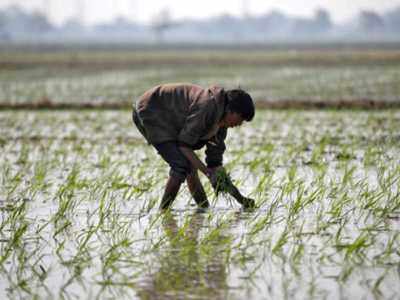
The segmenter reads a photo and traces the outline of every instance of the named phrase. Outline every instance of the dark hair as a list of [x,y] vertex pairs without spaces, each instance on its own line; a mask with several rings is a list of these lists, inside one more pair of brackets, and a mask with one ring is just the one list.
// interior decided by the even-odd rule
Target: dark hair
[[255,114],[255,110],[253,101],[250,95],[244,91],[240,89],[234,89],[232,90],[227,90],[226,93],[227,106],[227,110],[240,114],[244,120],[248,121],[252,120]]

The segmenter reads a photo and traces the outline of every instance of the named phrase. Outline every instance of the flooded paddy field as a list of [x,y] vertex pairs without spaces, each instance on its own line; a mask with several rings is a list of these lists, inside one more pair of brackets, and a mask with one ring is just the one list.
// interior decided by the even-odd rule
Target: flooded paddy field
[[0,298],[20,299],[43,298],[79,299],[106,298],[137,299],[285,299],[396,299],[400,293],[400,136],[399,131],[400,111],[257,111],[255,120],[237,129],[229,129],[225,165],[239,189],[256,200],[257,210],[243,212],[235,201],[223,195],[216,197],[206,179],[201,177],[212,205],[208,212],[197,212],[186,186],[181,190],[170,213],[159,214],[157,210],[169,169],[152,148],[145,144],[132,124],[129,111],[0,111]]
[[46,49],[30,50],[25,47],[8,49],[0,48],[0,106],[27,104],[31,103],[52,104],[80,104],[84,102],[100,106],[105,104],[119,106],[129,106],[132,101],[150,87],[167,82],[191,82],[204,86],[216,84],[229,88],[241,87],[250,91],[254,99],[258,101],[302,100],[307,101],[373,101],[400,102],[400,54],[399,47],[367,46],[361,48],[339,47],[316,49],[297,49],[292,46],[276,49],[249,48],[245,49],[211,49],[205,50],[185,49],[114,49],[110,50],[77,48],[57,50]]

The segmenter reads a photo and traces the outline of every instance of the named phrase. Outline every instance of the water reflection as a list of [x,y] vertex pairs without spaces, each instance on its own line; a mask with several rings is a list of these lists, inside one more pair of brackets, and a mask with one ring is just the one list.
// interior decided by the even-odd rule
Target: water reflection
[[182,226],[178,226],[175,216],[171,214],[165,214],[162,220],[162,224],[165,235],[168,240],[166,248],[162,250],[157,262],[159,267],[156,272],[151,273],[141,286],[137,294],[142,299],[210,298],[217,299],[227,298],[228,287],[227,282],[227,251],[224,251],[224,242],[230,238],[217,230],[211,240],[206,234],[202,237],[199,236],[204,225],[206,214],[197,212],[188,218]]

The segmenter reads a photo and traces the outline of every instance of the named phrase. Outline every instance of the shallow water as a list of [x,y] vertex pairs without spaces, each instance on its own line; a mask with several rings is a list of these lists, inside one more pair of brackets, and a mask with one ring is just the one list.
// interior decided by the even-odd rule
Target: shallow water
[[0,112],[0,251],[0,298],[88,298],[167,299],[194,298],[239,299],[372,298],[395,299],[399,293],[400,199],[399,195],[400,163],[398,126],[400,119],[398,111],[370,112],[258,112],[255,121],[229,133],[225,158],[226,167],[243,193],[255,198],[259,208],[252,212],[243,212],[235,201],[223,195],[216,199],[206,179],[201,176],[213,208],[203,213],[197,212],[186,187],[182,188],[170,214],[159,215],[157,209],[168,171],[153,149],[144,143],[131,124],[129,112],[11,112]]

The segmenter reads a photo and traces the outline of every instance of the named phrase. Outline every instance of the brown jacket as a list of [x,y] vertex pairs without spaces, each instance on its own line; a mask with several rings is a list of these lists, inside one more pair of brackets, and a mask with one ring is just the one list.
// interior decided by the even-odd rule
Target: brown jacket
[[225,149],[225,140],[227,132],[227,128],[219,128],[218,124],[225,112],[225,93],[223,89],[218,87],[212,87],[205,89],[199,86],[191,84],[168,84],[157,86],[144,93],[135,105],[136,111],[139,117],[142,128],[139,128],[151,144],[162,143],[168,141],[175,141],[189,146],[195,149],[197,144],[206,143],[207,147],[206,152],[206,160],[208,165],[220,165],[222,162],[222,156]]

